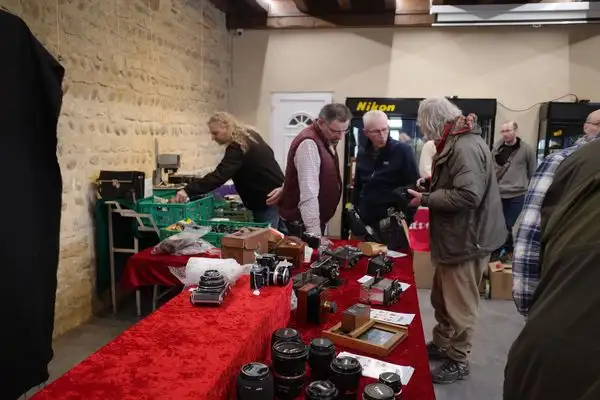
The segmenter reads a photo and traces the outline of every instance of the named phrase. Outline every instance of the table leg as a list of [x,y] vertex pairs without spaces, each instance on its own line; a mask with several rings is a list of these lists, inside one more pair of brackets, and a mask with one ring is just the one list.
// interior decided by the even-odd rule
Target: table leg
[[141,317],[141,293],[139,289],[140,288],[136,289],[136,306],[137,316],[140,317]]
[[158,298],[158,285],[154,285],[153,288],[152,307],[152,308],[153,313],[156,309],[157,302]]

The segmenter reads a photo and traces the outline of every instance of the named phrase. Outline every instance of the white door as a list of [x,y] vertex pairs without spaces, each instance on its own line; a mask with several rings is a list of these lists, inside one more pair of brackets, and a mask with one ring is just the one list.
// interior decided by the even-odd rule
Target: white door
[[333,98],[333,92],[280,92],[271,94],[271,111],[270,140],[277,160],[285,173],[288,150],[292,141],[297,134],[316,119],[320,111],[323,106],[332,102]]

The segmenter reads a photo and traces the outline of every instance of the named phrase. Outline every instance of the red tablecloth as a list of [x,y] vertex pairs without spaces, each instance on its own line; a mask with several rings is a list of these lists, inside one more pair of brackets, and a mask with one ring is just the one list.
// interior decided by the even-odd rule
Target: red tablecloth
[[37,400],[96,400],[176,400],[223,399],[232,392],[238,370],[244,363],[265,358],[272,331],[287,324],[290,316],[291,284],[284,288],[269,287],[262,290],[260,296],[253,296],[249,288],[249,277],[245,276],[240,279],[221,307],[193,307],[189,301],[189,291],[185,291],[85,360],[33,397]]
[[170,272],[169,267],[185,267],[190,257],[209,257],[220,258],[220,250],[216,248],[214,252],[195,255],[183,256],[177,256],[161,254],[155,255],[152,254],[152,248],[148,248],[133,255],[128,259],[122,275],[120,283],[125,290],[134,290],[139,287],[156,285],[165,286],[176,286],[181,285],[181,281]]
[[[337,350],[347,351],[356,354],[371,357],[395,364],[414,367],[415,371],[409,383],[404,389],[405,398],[413,400],[431,400],[435,398],[427,354],[416,288],[414,284],[414,277],[411,260],[409,256],[397,259],[391,273],[386,276],[411,285],[401,296],[399,302],[389,307],[375,306],[372,307],[397,312],[415,314],[415,318],[409,327],[408,336],[393,352],[383,359],[376,356],[337,346]],[[341,277],[347,280],[342,286],[331,290],[330,299],[335,301],[338,306],[338,312],[330,317],[329,322],[323,326],[295,326],[295,312],[292,312],[290,326],[298,329],[304,342],[308,344],[313,338],[322,336],[321,332],[341,321],[341,312],[354,304],[358,303],[360,287],[356,280],[366,274],[367,260],[364,256],[353,269],[341,271]],[[361,390],[367,384],[375,381],[367,378],[361,378]],[[345,242],[336,242],[340,245]]]

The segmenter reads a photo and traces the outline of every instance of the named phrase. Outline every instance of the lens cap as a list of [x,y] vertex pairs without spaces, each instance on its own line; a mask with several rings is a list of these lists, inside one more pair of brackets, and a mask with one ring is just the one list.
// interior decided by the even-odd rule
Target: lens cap
[[374,384],[370,384],[366,386],[363,392],[363,398],[366,400],[393,400],[395,395],[394,391],[388,386],[384,384],[380,383],[376,383]]
[[305,392],[306,396],[306,399],[313,400],[331,400],[335,399],[338,395],[338,391],[336,387],[332,382],[328,381],[315,381],[308,385]]
[[254,362],[242,366],[241,371],[245,378],[252,380],[256,380],[261,379],[265,377],[269,374],[269,368],[265,364]]

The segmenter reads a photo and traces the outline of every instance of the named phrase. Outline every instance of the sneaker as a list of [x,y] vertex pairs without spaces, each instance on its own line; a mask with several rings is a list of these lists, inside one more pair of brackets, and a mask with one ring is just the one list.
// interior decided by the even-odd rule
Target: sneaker
[[436,361],[444,360],[447,357],[446,353],[447,353],[446,349],[439,347],[432,342],[427,343],[427,348],[428,356],[429,360]]
[[460,362],[450,359],[446,359],[443,364],[439,367],[432,371],[432,377],[433,383],[438,384],[449,384],[457,382],[458,380],[462,380],[469,376],[470,370],[468,363],[464,362]]

